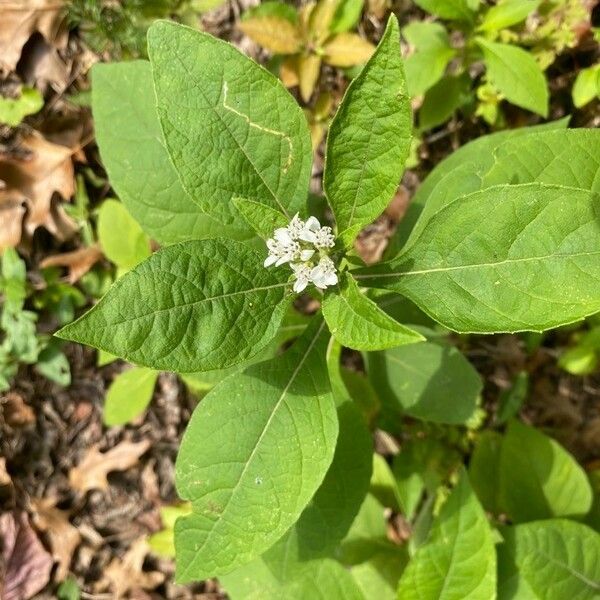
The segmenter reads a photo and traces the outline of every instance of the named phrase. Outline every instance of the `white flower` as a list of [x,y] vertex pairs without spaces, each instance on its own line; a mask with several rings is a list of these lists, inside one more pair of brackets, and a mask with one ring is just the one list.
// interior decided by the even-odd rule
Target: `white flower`
[[311,275],[311,267],[304,263],[291,263],[291,267],[294,272],[295,280],[293,287],[293,292],[299,293],[303,291],[311,281],[310,277]]
[[320,289],[324,289],[330,286],[338,284],[338,278],[335,266],[332,260],[327,256],[322,256],[317,266],[312,269],[310,273],[310,278],[314,285]]
[[327,249],[335,247],[335,240],[331,228],[327,226],[322,227],[317,218],[310,216],[305,223],[297,213],[291,220],[287,227],[278,228],[273,232],[273,237],[266,242],[269,253],[264,262],[264,266],[268,267],[272,265],[279,266],[288,262],[294,273],[294,280],[293,290],[297,293],[302,292],[311,282],[320,289],[324,289],[328,286],[335,285],[338,281],[335,265],[327,253]]

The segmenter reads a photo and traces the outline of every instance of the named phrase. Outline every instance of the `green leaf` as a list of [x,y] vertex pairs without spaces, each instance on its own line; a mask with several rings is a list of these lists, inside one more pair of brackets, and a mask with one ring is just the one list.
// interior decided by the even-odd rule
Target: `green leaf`
[[154,91],[150,64],[144,60],[123,63],[97,64],[92,68],[92,101],[95,131],[103,163],[113,186],[123,203],[149,236],[164,244],[225,234],[230,237],[248,237],[248,231],[240,224],[228,227],[203,212],[198,204],[183,190],[177,174],[168,156],[154,104]]
[[228,225],[238,214],[231,201],[235,196],[262,202],[290,217],[306,202],[312,162],[311,140],[305,116],[295,100],[285,89],[279,80],[229,44],[214,37],[168,21],[156,21],[148,31],[148,48],[153,70],[159,116],[169,154],[184,188],[206,213]]
[[138,364],[159,370],[169,370],[183,373],[224,368],[252,357],[260,352],[275,335],[286,311],[290,296],[286,294],[287,271],[278,269],[268,270],[263,267],[263,257],[241,242],[215,239],[180,243],[160,250],[117,281],[103,298],[87,313],[58,332],[57,336],[94,346]]
[[557,519],[524,524],[502,529],[505,542],[500,547],[500,564],[508,558],[513,561],[517,571],[511,581],[503,578],[504,572],[499,572],[499,598],[506,600],[563,600],[569,598],[581,600],[592,600],[600,597],[600,536],[592,530],[581,524],[561,519]]
[[500,475],[499,476],[501,451],[503,438],[498,432],[487,430],[479,433],[469,464],[469,476],[472,487],[484,508],[494,514],[501,514],[499,495]]
[[[448,328],[461,332],[509,332],[529,330],[540,331],[579,320],[600,310],[600,264],[597,258],[600,241],[598,195],[585,190],[533,183],[520,185],[492,187],[460,198],[444,207],[429,220],[415,243],[393,261],[357,271],[355,276],[361,284],[392,290],[406,295],[428,314]],[[484,223],[484,227],[473,229],[473,223]]]
[[259,202],[240,198],[234,198],[233,203],[244,219],[260,237],[266,240],[273,237],[274,229],[282,227],[286,227],[290,221],[281,212]]
[[364,4],[364,0],[342,0],[338,5],[337,9],[333,17],[330,27],[331,33],[340,33],[348,31],[356,27],[360,19]]
[[305,600],[309,599],[320,600],[366,600],[349,571],[332,559],[322,559],[309,562],[306,567],[298,576],[283,580],[277,579],[263,561],[258,561],[220,578],[231,600]]
[[600,97],[600,63],[579,71],[573,86],[572,94],[574,105],[579,109],[596,98]]
[[304,568],[304,562],[317,558],[333,557],[335,549],[348,532],[358,512],[367,492],[371,476],[373,447],[370,434],[359,412],[352,402],[347,401],[338,407],[339,434],[333,460],[321,485],[297,522],[281,540],[263,555],[263,559],[282,580],[288,577],[295,571]]
[[385,458],[381,455],[377,453],[373,455],[373,469],[370,487],[371,494],[383,505],[396,511],[399,511],[401,507],[401,499],[396,480]]
[[11,127],[17,127],[26,116],[37,113],[44,106],[44,100],[42,95],[37,89],[29,87],[22,87],[21,94],[18,98],[7,98],[0,95],[0,124],[5,124]]
[[326,294],[322,304],[323,315],[332,334],[342,345],[358,350],[382,350],[406,344],[411,344],[425,339],[422,335],[400,324],[390,317],[360,291],[352,276],[346,274],[341,276],[341,283]]
[[162,506],[159,510],[163,527],[164,528],[148,537],[148,544],[152,551],[160,556],[175,559],[174,528],[177,518],[186,516],[191,513],[192,508],[190,503],[182,503],[177,505],[170,505]]
[[298,21],[298,15],[294,7],[283,2],[275,1],[267,1],[259,3],[259,5],[251,8],[244,12],[242,16],[242,21],[248,18],[252,18],[262,16],[275,16],[286,19],[292,23],[296,24]]
[[501,450],[500,465],[500,496],[502,507],[514,522],[522,522],[553,517],[585,515],[590,509],[592,504],[592,491],[585,473],[572,456],[556,442],[539,431],[513,420],[509,425]]
[[414,242],[431,216],[457,198],[482,189],[502,184],[517,184],[538,182],[585,189],[600,192],[600,158],[600,132],[591,129],[549,130],[537,127],[517,131],[514,136],[500,138],[498,133],[488,137],[493,144],[489,148],[484,144],[473,143],[473,150],[480,149],[481,157],[474,156],[472,152],[456,152],[465,159],[459,164],[452,160],[445,161],[451,169],[445,169],[442,178],[435,177],[435,186],[428,190],[427,202],[410,238]]
[[481,380],[477,372],[460,352],[456,348],[429,342],[425,342],[414,345],[397,347],[380,353],[369,354],[369,377],[380,397],[386,420],[394,421],[404,414],[428,421],[452,424],[463,424],[468,421],[476,409],[482,386]]
[[398,590],[398,597],[404,600],[475,600],[495,598],[496,580],[496,556],[491,531],[484,512],[470,486],[466,473],[463,471],[459,482],[442,508],[434,524],[428,542],[419,548],[402,575]]
[[360,229],[375,219],[386,207],[397,188],[410,147],[411,114],[399,49],[399,34],[397,19],[392,15],[376,51],[360,73],[351,83],[331,124],[328,137],[326,162],[323,183],[326,194],[335,214],[338,230],[345,244],[350,244]]
[[414,241],[418,236],[431,215],[439,210],[439,206],[431,206],[431,199],[433,192],[445,178],[451,177],[458,168],[466,169],[466,165],[473,164],[464,174],[484,175],[494,164],[494,155],[496,148],[510,139],[517,139],[525,135],[554,129],[562,131],[568,126],[570,116],[566,118],[541,125],[497,132],[489,135],[480,137],[462,146],[438,164],[430,173],[418,189],[409,206],[407,213],[400,223],[397,231],[391,241],[390,246],[386,252],[387,256],[394,256],[407,241],[410,235],[410,241]]
[[416,50],[404,60],[404,66],[408,91],[411,97],[422,95],[442,78],[447,65],[457,52],[452,47],[446,29],[439,23],[414,21],[402,29],[402,35]]
[[150,255],[150,249],[149,240],[138,223],[131,216],[124,205],[118,201],[109,199],[103,202],[99,211],[97,228],[99,241],[105,256],[123,270],[130,270]]
[[381,547],[367,561],[352,567],[351,572],[365,598],[375,598],[379,600],[396,600],[397,596],[396,590],[398,582],[408,560],[406,549],[402,546],[396,546],[390,543],[381,543]]
[[64,353],[54,344],[50,344],[40,352],[35,365],[36,370],[48,379],[62,386],[66,387],[70,385],[71,381],[71,374],[70,365]]
[[546,117],[548,113],[548,101],[549,93],[545,77],[540,67],[530,53],[518,47],[508,44],[494,42],[481,38],[476,38],[476,41],[483,51],[484,59],[487,69],[487,75],[490,81],[506,98],[511,103]]
[[409,520],[413,519],[419,506],[424,492],[434,495],[436,491],[452,471],[462,464],[462,458],[458,452],[450,448],[438,439],[432,438],[419,438],[403,443],[401,450],[393,459],[393,470],[401,500],[402,512]]
[[539,6],[541,0],[505,0],[489,8],[485,14],[478,29],[486,32],[499,31],[523,21]]
[[106,396],[103,414],[103,422],[108,426],[123,425],[132,421],[143,413],[151,401],[158,375],[157,371],[141,367],[134,367],[119,374],[110,385]]
[[240,566],[251,561],[272,546],[298,518],[322,482],[333,459],[338,429],[336,414],[325,364],[326,337],[323,324],[317,320],[286,354],[269,361],[252,366],[241,374],[235,374],[216,386],[199,404],[185,433],[177,460],[176,482],[179,495],[193,504],[193,514],[176,522],[177,580],[182,582],[201,579],[230,572]]
[[478,0],[415,0],[416,4],[426,11],[443,19],[463,21],[469,23],[473,21],[479,3]]
[[525,371],[520,371],[515,378],[510,388],[503,390],[499,397],[499,400],[496,419],[499,424],[504,423],[515,416],[519,412],[525,401],[529,392],[529,374]]
[[422,105],[419,111],[419,127],[423,130],[427,130],[443,123],[453,115],[456,110],[468,102],[472,96],[471,87],[471,80],[469,74],[463,73],[462,75],[456,76],[447,76],[442,78],[432,87],[427,91]]

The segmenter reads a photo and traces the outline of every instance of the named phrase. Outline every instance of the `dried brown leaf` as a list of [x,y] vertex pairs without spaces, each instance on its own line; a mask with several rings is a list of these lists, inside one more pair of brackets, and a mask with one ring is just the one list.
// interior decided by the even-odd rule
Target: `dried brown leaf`
[[0,538],[2,542],[2,553],[0,557],[0,599],[5,600],[28,600],[45,587],[49,580],[53,562],[51,556],[45,549],[30,525],[26,513],[20,512],[13,512],[0,515]]
[[9,392],[0,398],[0,415],[5,423],[11,427],[16,428],[25,427],[35,422],[35,414],[32,408],[26,403],[20,394],[13,392]]
[[53,558],[58,564],[56,579],[61,582],[67,576],[74,552],[80,543],[81,539],[78,529],[69,522],[69,514],[55,507],[55,501],[47,499],[36,499],[31,502],[34,509],[34,523],[38,529],[45,532],[48,536]]
[[299,31],[296,26],[286,19],[274,16],[259,16],[246,19],[242,21],[238,24],[239,29],[254,41],[275,54],[295,54],[301,49],[302,43]]
[[330,65],[338,67],[349,67],[362,64],[368,61],[375,49],[372,44],[357,34],[351,33],[341,33],[334,37],[324,45],[323,49],[325,54],[323,60]]
[[67,42],[66,30],[63,26],[65,19],[64,0],[0,0],[0,73],[6,73],[14,70],[21,56],[23,47],[34,32],[38,31],[45,37],[48,42],[62,46]]
[[102,252],[96,244],[73,251],[47,257],[41,261],[40,267],[45,268],[53,266],[60,266],[68,268],[68,281],[72,284],[76,283],[83,275],[89,271],[91,267],[103,257]]
[[146,538],[142,537],[135,541],[127,553],[121,558],[114,558],[104,572],[105,581],[100,588],[110,587],[114,599],[118,600],[137,590],[152,590],[165,581],[165,574],[156,571],[148,572],[143,570],[143,564],[146,556],[150,551]]
[[90,448],[78,466],[72,468],[69,473],[69,483],[76,491],[85,492],[92,489],[107,489],[108,485],[107,474],[112,471],[122,471],[134,466],[151,445],[149,439],[135,443],[123,441],[105,453],[100,452],[97,446]]
[[74,170],[72,161],[73,149],[50,142],[35,132],[22,139],[20,146],[21,152],[16,156],[10,156],[0,159],[0,178],[6,183],[6,193],[19,194],[27,198],[28,213],[25,218],[25,231],[31,236],[38,227],[43,226],[61,241],[67,238],[77,230],[76,224],[66,215],[61,207],[51,200],[56,192],[65,199],[69,199],[75,192]]
[[4,190],[0,189],[0,252],[7,248],[17,246],[21,238],[23,224],[23,220],[26,210],[26,198],[22,193],[17,190]]

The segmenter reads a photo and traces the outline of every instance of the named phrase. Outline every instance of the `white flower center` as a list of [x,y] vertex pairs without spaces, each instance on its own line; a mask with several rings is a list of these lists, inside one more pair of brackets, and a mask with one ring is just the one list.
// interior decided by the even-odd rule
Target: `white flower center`
[[285,263],[289,263],[295,278],[293,289],[298,293],[302,291],[311,283],[321,290],[338,283],[336,266],[328,255],[328,250],[336,245],[331,227],[321,226],[318,220],[312,216],[305,222],[296,214],[292,219],[287,227],[279,228],[274,231],[273,237],[266,242],[269,253],[264,263],[265,267],[273,265],[279,266]]

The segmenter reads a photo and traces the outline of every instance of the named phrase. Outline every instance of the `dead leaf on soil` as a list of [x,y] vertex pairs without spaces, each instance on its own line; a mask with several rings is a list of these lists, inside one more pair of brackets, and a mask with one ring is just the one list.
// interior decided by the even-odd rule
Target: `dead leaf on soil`
[[[22,139],[19,150],[25,151],[15,156],[0,157],[0,179],[6,183],[4,193],[10,198],[17,198],[25,196],[28,210],[24,220],[25,230],[30,237],[38,227],[43,226],[62,242],[78,230],[74,221],[68,217],[59,203],[53,201],[53,196],[56,192],[66,200],[72,197],[75,191],[74,169],[72,159],[73,149],[50,142],[42,137],[39,133],[33,132]],[[14,225],[10,224],[6,230],[0,230],[0,238],[14,238]]]
[[91,246],[82,248],[75,251],[59,254],[47,257],[41,261],[40,268],[45,268],[53,266],[62,266],[68,268],[68,281],[72,284],[76,283],[83,275],[89,271],[91,267],[103,257],[102,252],[96,244]]
[[13,512],[0,515],[0,539],[2,539],[2,552],[0,556],[0,597],[4,600],[28,600],[45,587],[49,580],[53,562],[51,556],[45,549],[31,527],[26,512]]
[[16,246],[19,242],[21,238],[23,224],[23,220],[26,210],[26,198],[22,193],[17,190],[4,190],[0,189],[0,252],[7,248]]
[[0,73],[7,73],[14,70],[21,56],[23,47],[31,36],[38,30],[47,41],[63,48],[67,40],[67,32],[63,25],[65,17],[63,0],[0,0],[0,13],[3,17],[0,21]]
[[142,537],[135,541],[124,557],[113,559],[104,572],[104,581],[100,583],[98,591],[110,587],[115,600],[125,597],[128,593],[137,590],[152,590],[165,581],[165,574],[155,571],[143,571],[143,564],[146,556],[150,551],[146,538]]
[[20,394],[13,392],[9,392],[0,398],[0,415],[6,424],[13,428],[25,427],[34,423],[36,419],[34,411],[24,400]]
[[124,441],[105,453],[100,452],[97,446],[90,448],[78,466],[72,468],[69,473],[69,482],[73,488],[81,492],[85,492],[92,489],[107,489],[108,485],[107,476],[109,472],[126,470],[136,464],[141,456],[151,447],[149,439],[135,443]]
[[54,499],[33,499],[32,504],[34,511],[34,524],[38,529],[47,533],[54,560],[59,564],[56,574],[56,581],[63,581],[68,574],[73,555],[81,540],[78,529],[69,522],[69,513],[56,508]]

